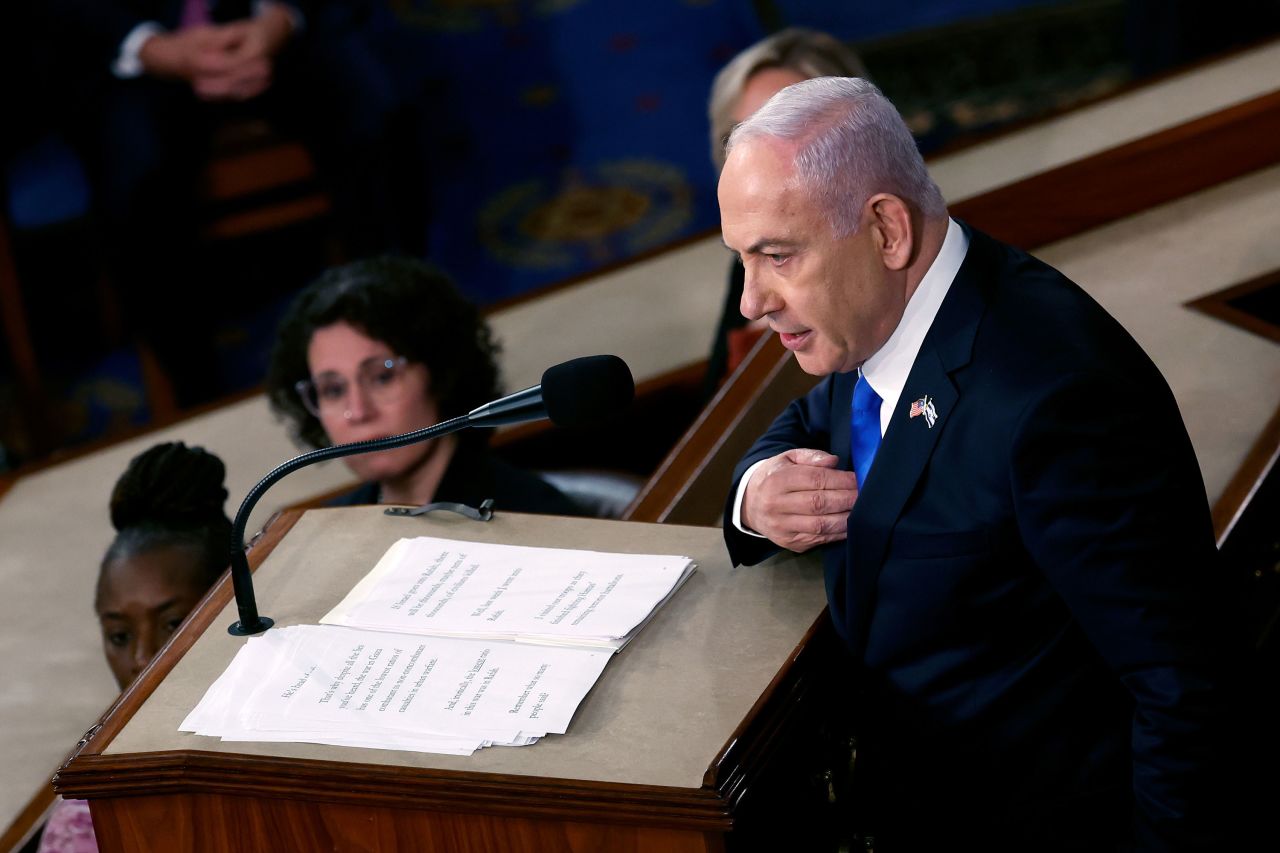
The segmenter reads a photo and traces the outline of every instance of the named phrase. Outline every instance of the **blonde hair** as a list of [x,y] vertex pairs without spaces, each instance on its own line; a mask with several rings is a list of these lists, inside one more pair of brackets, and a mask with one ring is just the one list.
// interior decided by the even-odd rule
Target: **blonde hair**
[[712,85],[708,110],[710,125],[711,156],[718,170],[722,169],[726,155],[725,145],[733,128],[733,112],[748,81],[755,73],[768,68],[784,68],[808,78],[824,76],[866,77],[866,71],[859,57],[848,47],[832,36],[812,29],[792,27],[770,36],[743,50],[721,69]]

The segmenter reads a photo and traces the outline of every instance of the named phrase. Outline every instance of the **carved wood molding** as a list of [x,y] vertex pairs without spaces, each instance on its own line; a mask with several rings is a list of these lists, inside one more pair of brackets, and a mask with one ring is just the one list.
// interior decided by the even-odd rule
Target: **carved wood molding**
[[191,793],[206,793],[367,806],[467,812],[500,816],[553,818],[724,832],[732,828],[731,802],[714,789],[681,790],[647,786],[313,760],[190,751],[82,757],[59,772],[57,785],[70,796],[84,798]]

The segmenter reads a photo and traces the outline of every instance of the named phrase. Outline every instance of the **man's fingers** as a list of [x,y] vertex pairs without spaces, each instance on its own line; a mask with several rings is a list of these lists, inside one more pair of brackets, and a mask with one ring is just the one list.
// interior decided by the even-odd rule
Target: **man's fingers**
[[264,60],[258,60],[239,64],[228,71],[221,73],[198,75],[193,82],[193,88],[200,97],[208,99],[244,98],[250,96],[244,93],[256,93],[265,89],[270,83],[272,75],[271,63]]
[[795,517],[795,527],[797,533],[818,538],[829,537],[844,538],[847,530],[849,511],[826,514],[799,516]]
[[225,51],[233,50],[242,44],[249,36],[251,32],[241,20],[221,25],[212,26],[202,33],[202,41],[205,48]]
[[800,497],[804,499],[806,514],[812,516],[820,516],[824,517],[831,514],[840,513],[847,515],[852,509],[857,498],[858,493],[856,489],[824,489],[808,493],[799,493]]
[[210,25],[180,30],[172,35],[183,44],[185,50],[191,54],[224,54],[230,52],[243,40],[243,36],[234,31],[229,25]]
[[832,468],[838,463],[838,459],[835,455],[811,448],[793,448],[780,454],[780,458],[798,465],[813,466]]
[[810,448],[798,448],[785,451],[758,468],[747,484],[741,507],[741,521],[747,528],[763,535],[782,547],[803,552],[815,546],[845,539],[848,516],[858,496],[856,476],[853,472],[837,468],[838,456]]
[[224,49],[231,56],[241,61],[260,59],[265,57],[265,44],[250,31],[246,31],[232,42],[227,44]]
[[212,78],[234,74],[243,63],[235,56],[219,50],[202,50],[195,53],[190,59],[195,78]]
[[857,497],[857,489],[817,489],[807,490],[768,492],[761,496],[761,505],[765,512],[774,517],[781,518],[792,516],[823,516],[835,513],[847,513],[852,509]]
[[856,475],[852,472],[839,469],[800,464],[789,464],[785,463],[775,466],[766,466],[762,468],[763,480],[768,481],[768,487],[778,493],[829,490],[857,490]]
[[778,532],[771,539],[777,544],[794,552],[803,552],[822,545],[843,540],[847,537],[847,527],[848,513],[839,513],[826,516],[795,517],[796,527]]

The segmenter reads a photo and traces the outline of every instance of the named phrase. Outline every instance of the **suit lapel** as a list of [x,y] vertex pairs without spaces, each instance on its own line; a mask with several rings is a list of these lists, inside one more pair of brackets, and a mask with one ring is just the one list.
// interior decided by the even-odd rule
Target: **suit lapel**
[[[870,472],[850,518],[847,548],[847,578],[845,608],[849,620],[846,638],[856,657],[863,653],[877,586],[892,530],[921,477],[961,395],[952,375],[969,363],[974,339],[985,306],[980,285],[987,277],[993,244],[983,235],[970,231],[970,249],[917,355]],[[910,404],[928,395],[937,414],[931,427],[925,416],[909,417]],[[845,449],[847,457],[849,426],[845,426]]]
[[857,372],[836,375],[833,379],[830,452],[838,457],[838,467],[843,470],[851,470],[851,412],[853,391],[857,378]]
[[[838,457],[838,467],[842,470],[852,470],[851,459],[851,411],[853,390],[857,377],[857,372],[833,375],[830,405],[830,440],[829,451]],[[846,598],[841,591],[849,589],[846,569],[847,557],[842,543],[833,543],[823,547],[824,568],[828,602],[833,622],[842,639],[848,642],[849,611]]]

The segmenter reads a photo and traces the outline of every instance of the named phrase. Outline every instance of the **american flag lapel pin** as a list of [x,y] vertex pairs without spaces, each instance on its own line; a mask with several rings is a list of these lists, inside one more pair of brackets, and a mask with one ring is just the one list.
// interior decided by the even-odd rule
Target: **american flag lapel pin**
[[923,415],[927,425],[931,429],[937,418],[937,412],[933,401],[930,396],[926,395],[911,403],[909,414],[910,419]]

